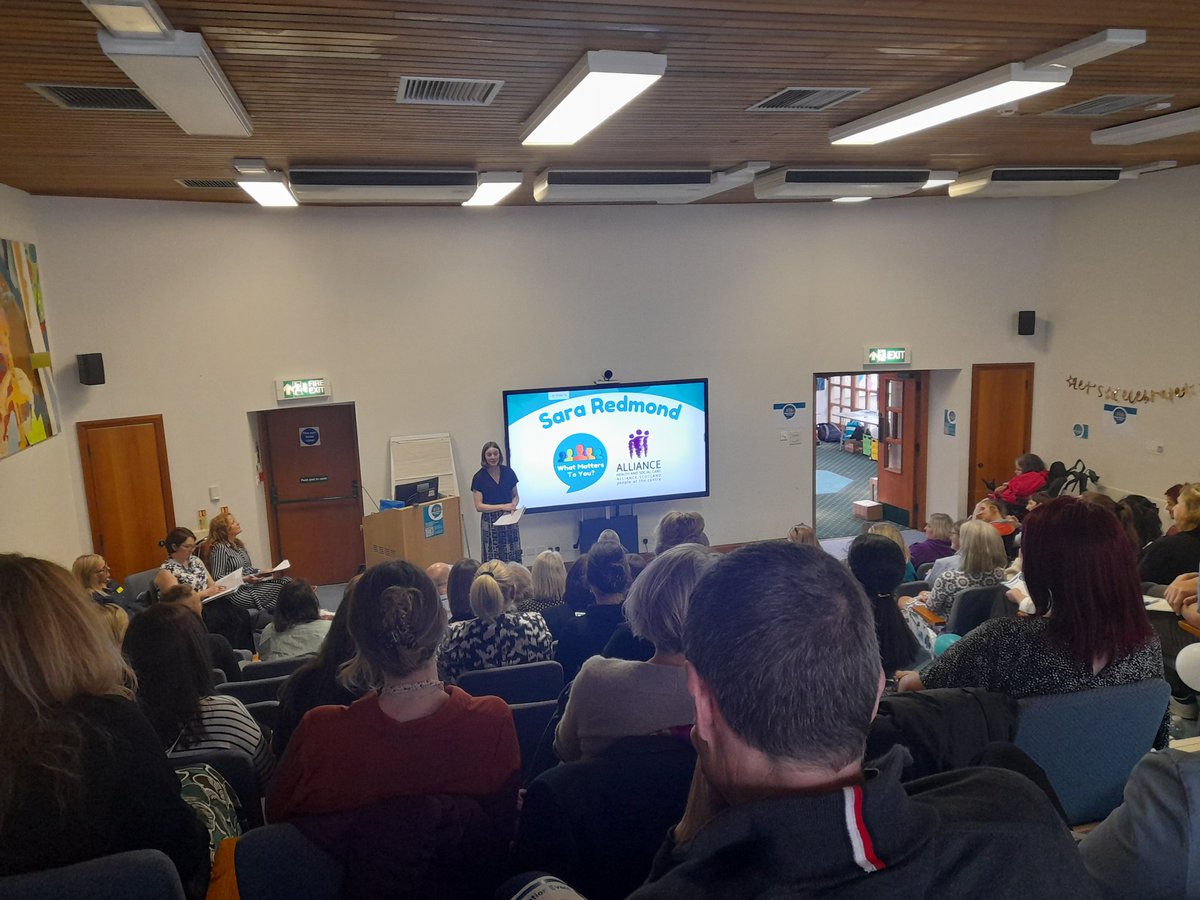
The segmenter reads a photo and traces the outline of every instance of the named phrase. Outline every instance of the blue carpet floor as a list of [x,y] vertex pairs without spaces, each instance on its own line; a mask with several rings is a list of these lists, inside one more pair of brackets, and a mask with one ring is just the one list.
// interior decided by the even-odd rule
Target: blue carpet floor
[[877,472],[877,463],[865,456],[842,451],[839,445],[820,443],[816,451],[816,527],[818,539],[823,539],[857,535],[861,531],[863,520],[853,517],[853,501],[870,499],[869,480]]

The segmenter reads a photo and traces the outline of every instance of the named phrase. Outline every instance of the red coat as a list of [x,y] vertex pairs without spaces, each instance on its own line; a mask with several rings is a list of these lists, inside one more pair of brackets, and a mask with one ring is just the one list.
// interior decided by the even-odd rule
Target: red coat
[[1047,469],[1033,472],[1024,472],[1011,479],[1005,489],[997,494],[997,498],[1011,504],[1021,504],[1031,495],[1042,489],[1048,481],[1049,475]]

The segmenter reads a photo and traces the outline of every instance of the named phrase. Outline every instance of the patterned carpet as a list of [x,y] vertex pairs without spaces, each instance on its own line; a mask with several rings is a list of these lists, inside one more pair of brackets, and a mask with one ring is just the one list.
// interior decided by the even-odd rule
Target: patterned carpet
[[877,463],[862,454],[853,454],[842,451],[838,444],[819,443],[816,452],[816,526],[818,538],[823,539],[857,535],[861,530],[864,521],[853,517],[852,501],[870,499],[869,478],[876,474]]

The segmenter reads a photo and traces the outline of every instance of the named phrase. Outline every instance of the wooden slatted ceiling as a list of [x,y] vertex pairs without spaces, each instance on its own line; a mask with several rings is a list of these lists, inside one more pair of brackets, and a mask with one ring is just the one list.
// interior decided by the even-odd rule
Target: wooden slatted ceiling
[[[454,166],[525,171],[527,183],[508,203],[532,203],[532,177],[546,167],[730,167],[752,158],[793,165],[909,165],[965,170],[988,165],[1136,165],[1166,158],[1187,165],[1200,163],[1200,134],[1129,147],[1095,147],[1088,140],[1091,130],[1145,117],[1141,111],[1078,120],[1042,117],[1037,114],[1108,93],[1171,94],[1175,110],[1200,106],[1200,3],[1014,0],[1003,4],[973,0],[860,0],[856,2],[757,2],[753,0],[661,0],[653,4],[626,2],[387,2],[372,0],[314,3],[164,0],[159,4],[176,29],[202,32],[254,121],[254,135],[248,139],[191,138],[160,113],[66,111],[24,87],[28,81],[127,86],[129,81],[100,51],[95,36],[99,25],[78,0],[5,0],[0,5],[0,182],[37,194],[249,202],[237,191],[184,189],[175,178],[229,178],[234,156],[261,156],[279,168],[302,164]],[[1024,60],[1108,27],[1148,29],[1147,44],[1076,69],[1070,85],[1024,102],[1015,117],[987,113],[877,147],[831,147],[827,129],[1007,62]],[[575,148],[523,148],[518,141],[526,117],[587,49],[641,50],[668,54],[667,76]],[[506,83],[491,106],[478,108],[399,106],[393,101],[401,74],[502,79]],[[869,91],[821,113],[754,113],[745,108],[789,85],[867,87]],[[751,202],[752,193],[744,188],[704,202]]]

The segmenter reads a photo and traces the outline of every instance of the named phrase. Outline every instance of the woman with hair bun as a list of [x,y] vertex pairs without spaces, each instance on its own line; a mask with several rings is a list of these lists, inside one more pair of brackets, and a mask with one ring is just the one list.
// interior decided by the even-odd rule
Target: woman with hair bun
[[175,527],[158,545],[165,548],[167,555],[154,579],[154,585],[160,593],[177,584],[185,584],[190,587],[203,599],[220,593],[220,589],[216,586],[211,575],[200,558],[196,554],[197,540],[194,532],[185,527]]
[[514,577],[514,565],[493,561],[482,565],[471,586],[469,602],[476,618],[450,625],[440,653],[439,668],[443,678],[454,683],[465,672],[550,660],[553,656],[553,638],[540,613],[525,613],[515,610],[515,602],[520,593],[523,580],[520,576]]
[[432,581],[422,569],[401,559],[368,568],[353,591],[349,627],[358,649],[338,677],[347,688],[367,692],[349,707],[319,707],[308,712],[293,735],[267,796],[266,814],[272,822],[356,810],[388,799],[437,795],[452,795],[478,800],[501,838],[511,833],[520,768],[520,754],[509,706],[497,697],[472,697],[457,687],[447,686],[437,676],[437,651],[446,633],[447,616]]

